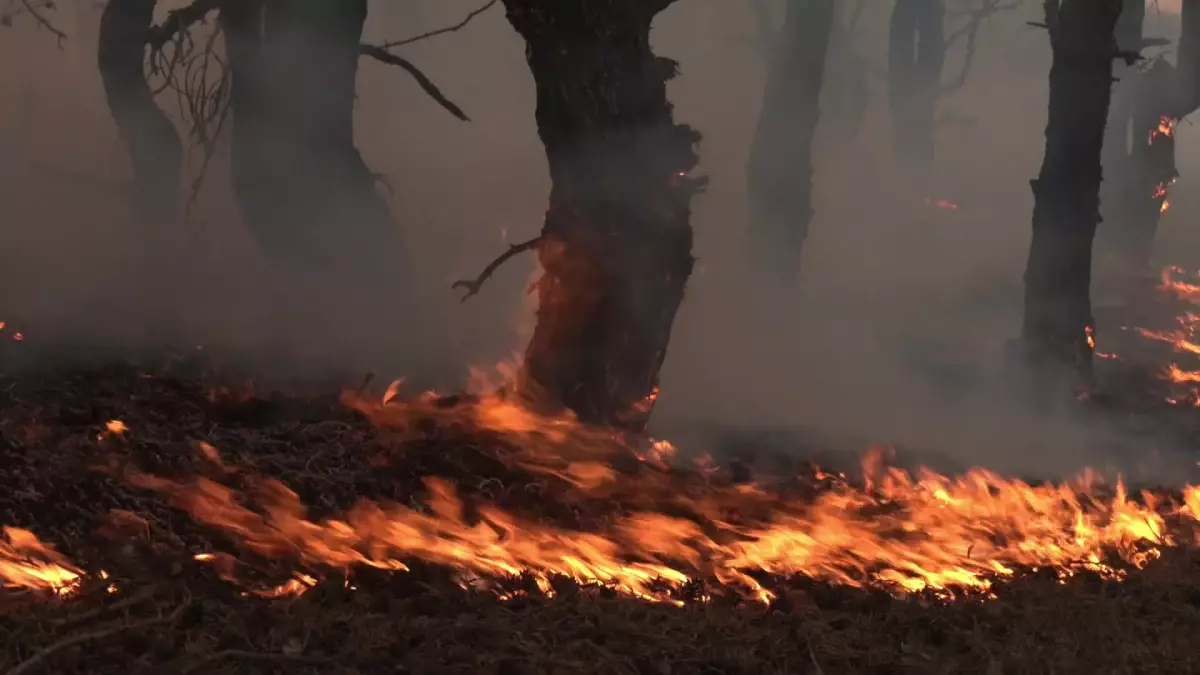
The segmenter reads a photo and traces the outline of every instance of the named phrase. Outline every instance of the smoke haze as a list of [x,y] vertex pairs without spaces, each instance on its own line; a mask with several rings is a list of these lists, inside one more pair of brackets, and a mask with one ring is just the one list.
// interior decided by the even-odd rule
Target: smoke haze
[[[674,331],[656,423],[665,434],[685,436],[702,426],[811,428],[837,438],[910,444],[969,463],[1019,471],[1058,472],[1112,460],[1095,433],[1061,418],[1036,418],[1003,393],[1004,345],[1017,334],[1032,201],[1029,185],[1041,163],[1050,55],[1046,34],[1024,23],[1039,18],[1040,3],[1029,2],[984,24],[967,86],[940,103],[935,195],[916,194],[892,158],[884,81],[872,74],[866,127],[851,138],[826,114],[818,131],[814,220],[805,252],[801,287],[792,298],[762,297],[743,281],[744,170],[761,98],[765,64],[752,15],[742,1],[687,0],[661,16],[654,34],[657,52],[682,63],[671,90],[677,117],[704,133],[699,172],[711,178],[710,189],[693,202],[698,267]],[[194,253],[185,265],[155,265],[123,202],[130,174],[92,62],[99,11],[92,2],[74,0],[55,15],[70,37],[61,47],[26,20],[0,33],[0,193],[6,216],[0,236],[0,319],[29,327],[29,340],[102,348],[149,342],[164,326],[205,347],[271,361],[281,332],[312,335],[304,349],[290,356],[292,366],[416,374],[421,383],[453,388],[470,364],[492,364],[522,347],[533,318],[525,289],[536,269],[530,256],[503,267],[477,297],[460,306],[452,281],[472,277],[505,246],[537,235],[550,186],[533,116],[534,93],[521,42],[496,6],[460,31],[402,48],[473,120],[463,124],[438,107],[400,70],[363,59],[358,79],[357,142],[370,167],[386,176],[396,221],[409,240],[420,308],[414,313],[352,297],[330,278],[317,305],[273,285],[268,267],[239,222],[221,150],[186,235]],[[1179,180],[1158,244],[1174,263],[1196,263],[1200,242],[1185,220],[1200,209],[1193,186],[1200,164],[1187,122],[1180,126]],[[375,43],[458,22],[478,0],[376,1],[364,40]],[[888,3],[869,3],[854,41],[873,72],[885,70]],[[1178,23],[1165,1],[1147,16],[1147,34],[1175,38]],[[949,53],[946,76],[956,73],[964,56],[961,44]],[[921,198],[952,200],[958,210],[931,208]]]

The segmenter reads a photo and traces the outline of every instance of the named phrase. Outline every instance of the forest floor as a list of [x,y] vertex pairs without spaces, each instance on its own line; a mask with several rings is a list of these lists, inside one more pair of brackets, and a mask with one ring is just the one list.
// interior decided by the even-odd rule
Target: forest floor
[[[815,566],[812,576],[763,566],[739,581],[692,559],[693,579],[677,583],[626,581],[586,586],[555,574],[505,574],[507,560],[537,560],[540,551],[570,546],[587,560],[563,563],[581,578],[603,578],[603,542],[589,538],[656,504],[663,513],[691,503],[698,539],[724,527],[723,519],[756,518],[787,500],[814,501],[839,480],[794,457],[748,466],[719,457],[681,469],[650,449],[609,443],[585,431],[515,416],[511,408],[469,397],[419,398],[399,417],[336,395],[279,395],[222,385],[198,362],[180,360],[150,369],[124,365],[32,371],[0,380],[0,525],[27,530],[55,551],[42,550],[14,529],[0,543],[0,673],[598,673],[659,675],[689,673],[1200,673],[1200,556],[1194,518],[1165,517],[1153,537],[1063,574],[1066,562],[1040,565],[1005,559],[1006,572],[991,573],[968,561],[970,589],[909,589],[878,582],[879,554],[865,552],[868,541],[842,543],[841,561]],[[1187,448],[1200,417],[1190,405],[1167,405],[1162,391],[1176,385],[1113,372],[1134,394],[1119,405],[1131,415],[1167,416]],[[453,508],[431,503],[434,476],[454,484],[459,500]],[[721,503],[721,516],[678,495],[736,495],[745,502]],[[854,519],[885,518],[897,501],[864,499]],[[377,548],[389,536],[405,538],[404,571]],[[401,505],[405,526],[391,524],[363,502]],[[523,534],[515,522],[557,528],[541,538]],[[999,531],[989,550],[1021,551]],[[1162,502],[1179,499],[1181,483],[1155,492]],[[673,560],[687,552],[662,545],[661,560]],[[1147,518],[1167,508],[1153,504],[1136,513]],[[509,522],[511,532],[488,535],[498,522]],[[439,530],[435,520],[452,521],[458,529]],[[363,537],[369,527],[395,532]],[[763,471],[779,479],[766,489]]]

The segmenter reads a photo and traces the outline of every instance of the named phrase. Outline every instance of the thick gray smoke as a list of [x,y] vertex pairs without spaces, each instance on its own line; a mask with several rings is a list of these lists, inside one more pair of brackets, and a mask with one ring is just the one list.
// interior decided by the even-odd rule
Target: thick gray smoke
[[[983,27],[969,82],[940,104],[936,194],[917,194],[892,156],[883,80],[888,3],[869,3],[854,40],[871,73],[869,110],[861,133],[845,137],[837,120],[823,119],[818,143],[815,216],[805,254],[802,286],[792,298],[761,297],[743,280],[744,168],[763,87],[764,59],[752,13],[743,1],[690,0],[677,3],[656,25],[656,50],[682,63],[671,92],[679,118],[704,132],[701,171],[711,177],[711,189],[695,201],[698,270],[674,332],[657,420],[660,431],[689,438],[704,426],[804,429],[850,443],[874,441],[913,445],[961,462],[1031,472],[1059,472],[1112,461],[1111,437],[1058,417],[1035,416],[1007,393],[1003,345],[1019,328],[1021,282],[1032,204],[1028,183],[1041,161],[1049,51],[1045,33],[1024,24],[1037,18],[1038,2],[996,17]],[[0,189],[5,226],[0,232],[0,320],[35,326],[28,338],[97,348],[151,343],[165,332],[215,348],[309,372],[373,368],[385,375],[414,373],[425,383],[454,387],[470,364],[492,364],[517,350],[531,319],[525,289],[535,268],[532,258],[510,262],[472,301],[460,306],[451,282],[473,276],[508,244],[537,235],[549,185],[533,118],[534,93],[520,42],[496,6],[460,31],[403,48],[473,120],[463,124],[435,105],[402,70],[364,60],[360,73],[356,136],[368,163],[387,178],[396,220],[410,241],[420,308],[415,313],[349,293],[332,278],[318,291],[280,287],[240,224],[220,153],[186,235],[194,253],[185,264],[155,264],[125,209],[128,170],[92,64],[98,9],[79,0],[57,11],[70,37],[60,50],[51,36],[22,23],[0,33]],[[365,39],[377,43],[459,21],[477,0],[377,2]],[[1200,242],[1183,219],[1200,209],[1192,183],[1200,168],[1187,123],[1180,128],[1180,181],[1159,243],[1164,250],[1200,252]],[[1176,35],[1174,18],[1151,10],[1148,34]],[[305,336],[301,350],[281,356],[280,335]],[[950,52],[947,73],[955,73],[964,55],[961,46]],[[952,200],[953,210],[922,201]]]

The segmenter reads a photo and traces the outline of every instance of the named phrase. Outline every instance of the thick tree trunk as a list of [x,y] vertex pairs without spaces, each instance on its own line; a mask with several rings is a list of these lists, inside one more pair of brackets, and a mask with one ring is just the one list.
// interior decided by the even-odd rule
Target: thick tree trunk
[[146,236],[152,240],[161,240],[178,227],[182,162],[182,143],[175,126],[155,102],[153,92],[145,76],[144,65],[147,37],[153,21],[156,0],[109,0],[101,15],[97,62],[109,109],[118,128],[120,138],[131,160],[134,174],[133,204],[137,216],[146,229]]
[[571,409],[584,421],[638,431],[644,429],[658,391],[659,372],[666,355],[672,324],[693,266],[689,202],[701,183],[687,176],[698,162],[694,147],[700,135],[687,126],[675,124],[665,85],[675,73],[676,63],[652,54],[649,36],[652,20],[671,0],[504,0],[510,23],[525,40],[527,58],[537,89],[536,119],[549,164],[552,188],[538,256],[544,271],[538,286],[537,326],[526,353],[523,388],[539,400]]
[[1033,234],[1025,277],[1025,308],[1022,334],[1031,363],[1038,371],[1058,377],[1071,370],[1090,382],[1093,347],[1093,323],[1090,294],[1092,244],[1099,218],[1099,192],[1102,180],[1101,155],[1111,94],[1113,61],[1117,54],[1114,30],[1121,11],[1122,0],[1046,0],[1047,22],[1053,50],[1045,156],[1039,177],[1030,183],[1034,193]]
[[788,0],[786,16],[774,46],[756,132],[747,169],[747,195],[749,211],[749,236],[752,264],[761,274],[783,284],[794,281],[799,271],[802,251],[813,212],[812,205],[813,146],[820,110],[820,97],[835,10],[835,0]]
[[391,271],[405,269],[402,241],[388,208],[354,142],[353,115],[360,39],[367,12],[367,0],[240,0],[221,11],[233,75],[232,88],[233,121],[232,168],[235,191],[247,225],[264,249],[316,278],[333,274],[370,283],[392,278]]
[[888,68],[888,92],[894,145],[898,158],[909,164],[922,180],[927,179],[932,171],[935,152],[935,116],[946,49],[944,30],[944,8],[942,0],[896,0],[890,21]]

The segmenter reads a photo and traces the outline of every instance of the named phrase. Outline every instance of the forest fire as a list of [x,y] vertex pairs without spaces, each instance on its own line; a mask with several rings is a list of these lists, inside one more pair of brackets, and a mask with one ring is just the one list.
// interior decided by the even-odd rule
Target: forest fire
[[[476,505],[471,516],[453,481],[428,477],[424,507],[363,500],[340,517],[314,520],[296,493],[274,478],[251,477],[247,494],[208,478],[171,479],[135,472],[125,475],[132,484],[159,494],[200,522],[225,533],[255,555],[292,559],[309,573],[318,568],[350,570],[359,566],[402,572],[416,559],[456,569],[463,586],[487,586],[490,579],[530,574],[543,592],[551,592],[551,577],[564,576],[584,584],[601,584],[642,599],[680,603],[679,591],[691,581],[714,582],[765,602],[772,597],[761,575],[802,575],[852,586],[882,586],[896,593],[933,591],[950,597],[964,591],[987,593],[993,579],[1011,575],[1018,566],[1055,569],[1062,579],[1083,568],[1117,579],[1124,574],[1115,561],[1138,567],[1157,556],[1160,548],[1180,543],[1167,523],[1172,520],[1196,521],[1200,515],[1200,490],[1188,487],[1178,500],[1147,494],[1131,500],[1121,483],[1108,495],[1090,474],[1060,485],[1033,485],[978,469],[956,479],[923,470],[913,474],[883,466],[881,451],[870,452],[863,464],[865,483],[855,487],[842,476],[823,474],[823,487],[811,498],[788,497],[760,484],[691,487],[682,491],[662,470],[629,475],[606,463],[613,446],[607,435],[560,419],[542,419],[501,398],[483,399],[471,409],[470,418],[521,438],[521,454],[508,460],[533,474],[559,478],[566,487],[559,498],[571,504],[631,494],[630,510],[606,520],[604,526],[583,531],[555,525],[489,504]],[[395,427],[415,411],[393,399],[371,409],[378,423]],[[313,585],[312,577],[300,576],[280,587],[253,593],[269,596],[302,593]],[[233,566],[226,561],[222,576],[234,581]],[[654,455],[657,461],[670,461],[668,452]]]

